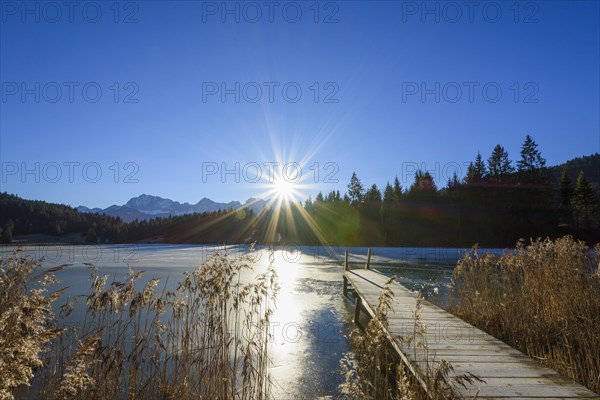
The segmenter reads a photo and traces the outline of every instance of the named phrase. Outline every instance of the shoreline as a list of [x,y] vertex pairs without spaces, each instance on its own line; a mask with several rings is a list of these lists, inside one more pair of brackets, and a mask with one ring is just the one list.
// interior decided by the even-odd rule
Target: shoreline
[[453,246],[425,246],[416,244],[412,245],[392,246],[364,244],[339,244],[329,243],[325,245],[317,243],[300,243],[296,242],[260,243],[256,242],[252,243],[246,242],[224,243],[220,242],[188,243],[163,241],[161,237],[154,237],[137,241],[123,242],[89,243],[82,240],[70,240],[66,237],[54,237],[50,235],[42,234],[33,234],[29,235],[17,235],[11,243],[1,243],[1,245],[8,246],[33,245],[40,246],[69,245],[94,246],[98,245],[107,246],[146,244],[179,245],[212,246],[240,246],[253,244],[256,246],[271,246],[275,248],[300,246],[301,247],[340,247],[345,248],[406,249],[416,248],[425,249],[471,249],[475,246],[481,249],[510,249],[510,247],[502,246],[480,246],[478,243],[464,246],[459,245]]

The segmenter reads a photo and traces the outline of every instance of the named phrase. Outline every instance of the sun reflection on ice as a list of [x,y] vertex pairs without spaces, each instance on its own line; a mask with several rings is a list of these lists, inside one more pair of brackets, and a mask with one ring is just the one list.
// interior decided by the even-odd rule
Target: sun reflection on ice
[[286,345],[298,342],[302,333],[300,325],[300,307],[297,296],[295,294],[295,285],[297,284],[298,272],[297,260],[299,259],[299,253],[290,257],[290,252],[285,249],[278,249],[273,252],[273,265],[277,272],[280,285],[280,291],[277,298],[275,311],[271,318],[273,330],[273,340],[276,345]]
[[302,305],[296,287],[300,278],[300,269],[298,263],[300,259],[300,251],[290,251],[283,246],[271,247],[263,250],[265,265],[272,264],[277,274],[280,288],[276,301],[276,308],[270,319],[271,344],[270,349],[271,366],[270,371],[276,393],[286,393],[286,387],[297,385],[302,373],[302,368],[289,368],[292,364],[301,359],[306,347],[306,333],[302,323]]

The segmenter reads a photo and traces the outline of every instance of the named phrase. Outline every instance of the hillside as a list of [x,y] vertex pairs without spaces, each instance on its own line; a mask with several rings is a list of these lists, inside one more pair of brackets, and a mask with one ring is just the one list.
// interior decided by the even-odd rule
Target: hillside
[[574,158],[562,164],[547,168],[557,183],[560,179],[563,166],[567,166],[571,180],[576,183],[579,172],[583,171],[589,181],[599,194],[600,190],[600,153],[596,153],[591,155]]

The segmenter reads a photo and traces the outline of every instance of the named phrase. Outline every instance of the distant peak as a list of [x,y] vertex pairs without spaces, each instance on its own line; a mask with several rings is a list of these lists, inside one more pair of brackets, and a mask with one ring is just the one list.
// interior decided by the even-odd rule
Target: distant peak
[[203,197],[203,198],[199,200],[197,204],[209,202],[212,203],[214,203],[214,201],[206,197]]
[[260,198],[259,198],[249,197],[244,204],[250,204],[263,202],[266,201]]
[[[102,212],[106,214],[120,217],[125,221],[130,221],[134,219],[140,220],[158,217],[163,217],[171,215],[181,215],[195,213],[214,212],[220,210],[228,210],[240,208],[243,205],[238,201],[231,201],[227,203],[221,203],[204,197],[195,204],[182,203],[158,196],[150,195],[145,193],[132,198],[123,205],[113,205],[105,209],[90,209],[84,206],[78,207],[79,211],[84,212]],[[263,207],[265,203],[262,199],[251,198],[244,204],[256,211]]]

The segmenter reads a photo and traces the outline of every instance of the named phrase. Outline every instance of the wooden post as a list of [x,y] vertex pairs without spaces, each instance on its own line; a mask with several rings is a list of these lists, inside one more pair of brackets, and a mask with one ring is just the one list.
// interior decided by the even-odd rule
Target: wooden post
[[[343,295],[346,296],[347,296],[348,288],[348,281],[345,275],[343,277]],[[348,251],[345,252],[344,272],[345,274],[345,271],[348,271]]]
[[353,321],[355,324],[360,326],[360,322],[359,319],[360,315],[360,311],[362,304],[362,300],[360,296],[360,295],[357,294],[356,300],[355,311],[354,319]]
[[349,268],[348,263],[348,251],[345,251],[345,256],[344,269],[346,272]]
[[369,269],[370,262],[371,256],[371,248],[368,249],[367,259],[365,267],[365,269]]

